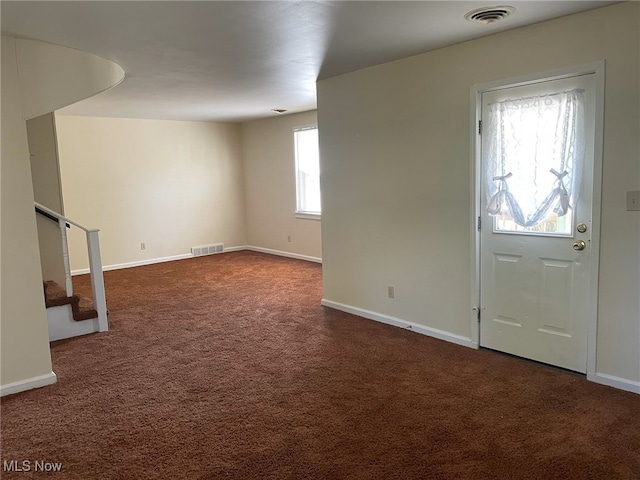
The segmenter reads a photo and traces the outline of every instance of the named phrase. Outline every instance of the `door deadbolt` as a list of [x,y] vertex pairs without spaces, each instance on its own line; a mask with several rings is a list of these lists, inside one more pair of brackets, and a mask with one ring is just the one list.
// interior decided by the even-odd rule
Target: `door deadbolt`
[[587,230],[587,225],[583,223],[579,223],[576,228],[579,233],[585,233]]
[[577,240],[573,245],[573,249],[577,251],[580,251],[585,249],[586,245],[586,243],[582,240]]

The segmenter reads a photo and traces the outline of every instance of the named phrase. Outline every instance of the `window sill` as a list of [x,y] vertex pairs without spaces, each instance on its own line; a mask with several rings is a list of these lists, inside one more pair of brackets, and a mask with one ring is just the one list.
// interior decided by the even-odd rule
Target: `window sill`
[[296,218],[302,219],[317,220],[321,220],[321,214],[310,213],[296,212],[294,214]]

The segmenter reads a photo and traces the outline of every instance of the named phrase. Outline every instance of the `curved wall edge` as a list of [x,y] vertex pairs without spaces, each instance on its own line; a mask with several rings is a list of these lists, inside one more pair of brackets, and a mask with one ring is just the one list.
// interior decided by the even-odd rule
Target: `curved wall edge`
[[125,71],[116,63],[93,54],[70,48],[35,40],[15,38],[16,51],[23,117],[29,119],[59,109],[100,93],[119,84],[125,77]]

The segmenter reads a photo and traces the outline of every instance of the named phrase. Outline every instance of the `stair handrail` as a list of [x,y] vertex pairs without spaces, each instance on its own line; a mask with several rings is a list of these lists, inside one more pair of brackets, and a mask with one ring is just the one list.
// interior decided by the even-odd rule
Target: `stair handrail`
[[99,331],[108,331],[108,324],[105,291],[99,240],[99,229],[91,228],[86,227],[37,202],[34,202],[36,208],[43,211],[57,219],[60,227],[62,243],[63,260],[65,272],[65,285],[67,296],[73,295],[67,236],[66,229],[68,223],[83,230],[86,234],[89,262],[89,266],[93,297],[94,307],[98,315],[98,321]]
[[[38,207],[36,205],[35,209],[36,213],[37,213],[43,216],[56,223],[58,223],[58,218],[52,215],[47,212],[42,210]],[[71,225],[67,223],[66,226],[67,228],[71,228]]]
[[95,231],[97,232],[101,231],[98,229],[94,229],[88,228],[78,223],[73,221],[57,212],[37,202],[34,202],[35,207],[43,211],[52,216],[56,217],[59,221],[61,220],[65,222],[75,226],[87,232]]

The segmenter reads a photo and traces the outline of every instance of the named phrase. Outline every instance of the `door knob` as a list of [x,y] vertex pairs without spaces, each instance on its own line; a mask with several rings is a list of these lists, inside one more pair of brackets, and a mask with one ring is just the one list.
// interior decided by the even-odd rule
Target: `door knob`
[[582,240],[577,240],[573,245],[573,249],[577,251],[580,251],[585,249],[586,245],[586,243]]

